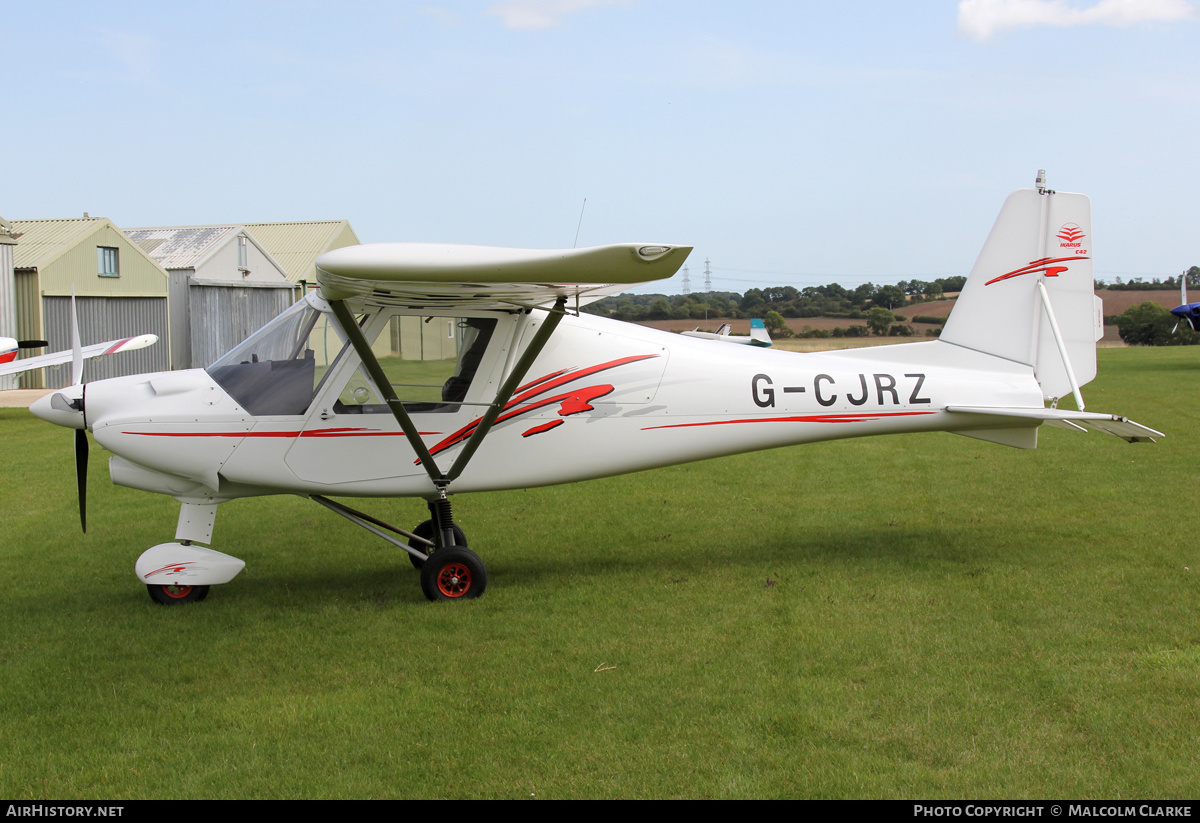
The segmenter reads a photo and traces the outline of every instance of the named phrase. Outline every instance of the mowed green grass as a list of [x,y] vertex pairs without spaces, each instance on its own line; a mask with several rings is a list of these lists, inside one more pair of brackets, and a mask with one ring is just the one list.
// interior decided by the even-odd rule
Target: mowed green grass
[[[213,546],[247,560],[243,575],[196,606],[155,607],[132,573],[142,550],[174,537],[175,501],[110,485],[102,450],[92,447],[88,535],[78,531],[70,434],[16,410],[0,410],[3,525],[0,556],[0,795],[7,798],[582,797],[1196,797],[1200,787],[1195,731],[1200,725],[1200,558],[1193,524],[1200,454],[1197,390],[1200,351],[1185,349],[1102,349],[1099,380],[1083,389],[1089,408],[1128,415],[1169,435],[1157,445],[1130,445],[1110,436],[1042,428],[1039,450],[1021,451],[942,433],[854,440],[764,452],[570,486],[456,497],[456,517],[490,571],[486,596],[467,603],[429,604],[405,556],[308,500],[286,497],[234,501],[220,508]],[[426,516],[421,501],[350,501],[410,528]]]

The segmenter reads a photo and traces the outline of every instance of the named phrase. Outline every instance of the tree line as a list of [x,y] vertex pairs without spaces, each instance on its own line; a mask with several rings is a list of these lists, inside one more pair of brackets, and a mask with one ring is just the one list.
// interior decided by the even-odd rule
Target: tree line
[[682,295],[649,294],[645,295],[625,294],[607,297],[583,308],[585,312],[629,322],[676,319],[735,318],[762,318],[772,311],[784,318],[826,317],[867,319],[872,308],[880,307],[889,310],[922,302],[943,299],[946,294],[960,292],[966,279],[963,275],[928,281],[914,280],[879,286],[867,282],[851,290],[836,283],[799,289],[791,286],[776,286],[750,289],[742,294],[720,291]]
[[[955,276],[928,281],[914,280],[879,286],[867,282],[851,290],[836,283],[799,289],[787,285],[749,289],[743,294],[720,291],[682,295],[646,294],[622,294],[605,298],[583,307],[585,312],[629,322],[679,319],[762,318],[774,336],[823,336],[913,335],[913,328],[894,321],[905,321],[892,310],[942,298],[961,291],[967,277]],[[1200,343],[1200,334],[1191,330],[1187,323],[1178,324],[1167,309],[1150,302],[1131,307],[1120,316],[1105,318],[1106,323],[1115,323],[1123,340],[1130,345],[1192,345]],[[1139,277],[1124,282],[1119,276],[1113,285],[1096,279],[1095,290],[1171,290],[1180,288],[1180,277],[1154,278],[1148,282]],[[785,318],[828,317],[864,320],[864,324],[852,324],[845,328],[792,333]],[[1192,266],[1183,274],[1189,286],[1200,288],[1200,266]],[[939,322],[939,318],[921,316],[912,318],[919,322]]]
[[[1096,279],[1095,284],[1095,290],[1126,290],[1130,291],[1153,290],[1176,290],[1180,288],[1180,277],[1153,278],[1149,282],[1140,277],[1136,277],[1127,281],[1117,276],[1113,284],[1107,284],[1104,280]],[[1186,276],[1188,286],[1200,286],[1200,266],[1193,266],[1180,276]]]

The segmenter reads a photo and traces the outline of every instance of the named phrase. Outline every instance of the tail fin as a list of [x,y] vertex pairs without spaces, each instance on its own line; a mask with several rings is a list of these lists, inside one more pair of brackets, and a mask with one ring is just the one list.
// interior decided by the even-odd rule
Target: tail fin
[[768,331],[762,319],[751,319],[750,340],[752,345],[764,347],[768,347],[772,346],[772,341]]
[[1008,196],[939,339],[943,341],[1031,366],[1047,399],[1056,399],[1074,391],[1079,409],[1084,408],[1077,389],[1096,375],[1095,343],[1102,334],[1102,305],[1094,293],[1090,201],[1084,194],[1054,192],[1040,187],[1019,190]]

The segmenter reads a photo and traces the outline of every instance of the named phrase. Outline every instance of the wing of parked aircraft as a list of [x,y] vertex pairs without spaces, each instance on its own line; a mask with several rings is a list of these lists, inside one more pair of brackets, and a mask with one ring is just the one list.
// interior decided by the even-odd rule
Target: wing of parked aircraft
[[[71,362],[73,358],[73,350],[66,350],[19,360],[15,358],[19,346],[17,341],[7,338],[0,338],[0,377],[40,368]],[[158,338],[155,334],[145,334],[139,336],[89,345],[81,347],[82,359],[88,359],[147,347],[157,342]]]

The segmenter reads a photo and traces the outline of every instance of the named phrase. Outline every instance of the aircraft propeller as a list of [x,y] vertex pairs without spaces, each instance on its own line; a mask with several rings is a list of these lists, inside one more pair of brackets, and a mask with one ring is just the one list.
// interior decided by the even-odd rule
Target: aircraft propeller
[[[85,427],[75,429],[75,457],[80,518],[82,531],[86,534],[86,498],[87,468],[89,452],[89,443]],[[72,386],[83,386],[83,360],[75,301],[74,289],[72,287],[71,304]],[[79,412],[84,412],[84,391],[81,387],[80,397],[75,403]]]

